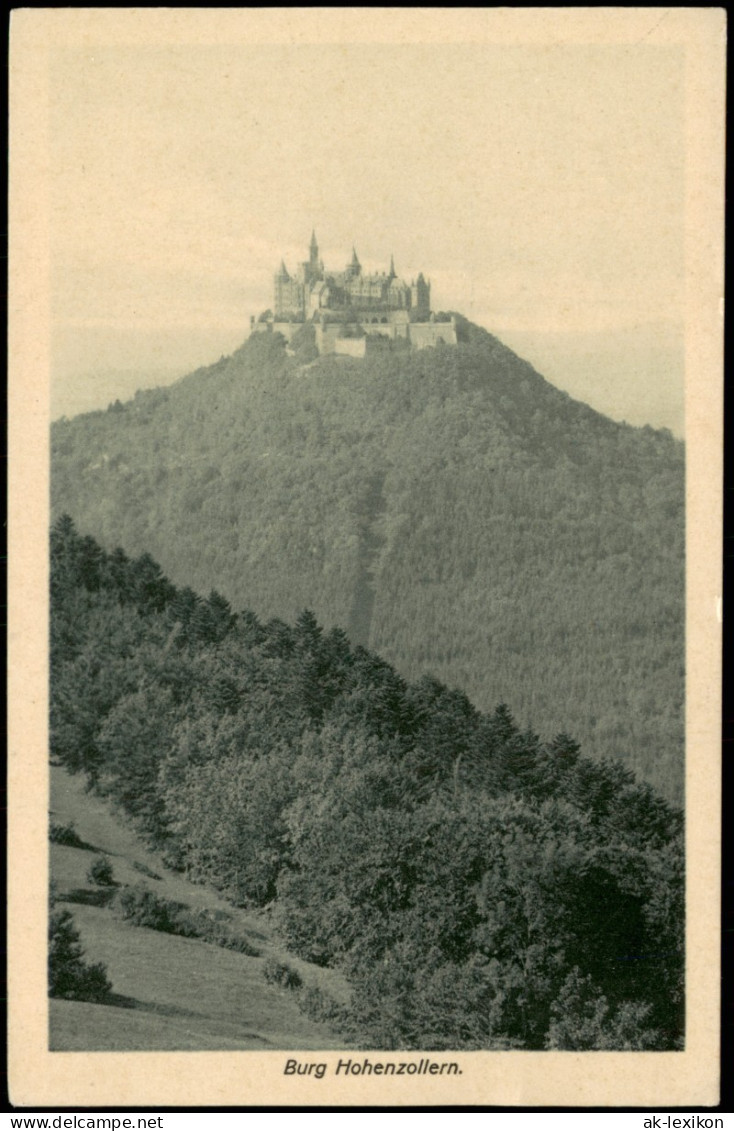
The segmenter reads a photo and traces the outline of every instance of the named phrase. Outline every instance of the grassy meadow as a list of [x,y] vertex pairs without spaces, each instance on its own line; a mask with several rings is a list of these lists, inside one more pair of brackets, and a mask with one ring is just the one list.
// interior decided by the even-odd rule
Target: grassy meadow
[[[109,1004],[51,999],[48,1040],[51,1050],[123,1050],[315,1049],[344,1047],[344,1040],[301,1013],[291,992],[264,981],[261,968],[268,957],[284,960],[301,974],[304,983],[318,984],[343,1001],[349,990],[338,972],[319,969],[285,952],[274,937],[265,915],[235,909],[207,886],[192,883],[168,869],[100,799],[85,791],[83,778],[51,766],[51,821],[59,825],[72,824],[87,848],[77,848],[54,843],[50,845],[51,878],[57,890],[57,907],[68,907],[81,934],[86,960],[105,964],[113,986]],[[138,885],[142,882],[159,897],[180,902],[222,923],[246,939],[259,956],[236,953],[197,939],[171,935],[120,920],[111,907],[93,905],[106,894],[87,879],[88,868],[100,854],[109,858],[117,885]]]

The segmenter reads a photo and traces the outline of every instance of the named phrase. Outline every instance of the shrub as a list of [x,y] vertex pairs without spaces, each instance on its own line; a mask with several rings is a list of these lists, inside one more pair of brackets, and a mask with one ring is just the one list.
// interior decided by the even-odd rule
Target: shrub
[[616,1010],[612,1009],[607,999],[594,985],[590,976],[583,976],[575,966],[565,980],[558,998],[551,1007],[551,1019],[545,1046],[550,1049],[579,1050],[589,1049],[639,1051],[664,1047],[662,1035],[648,1024],[651,1007],[648,1003],[622,1001]]
[[271,984],[275,984],[287,989],[299,989],[302,985],[302,979],[300,974],[292,967],[269,956],[263,964],[262,974],[265,980]]
[[314,984],[307,984],[302,987],[298,1002],[300,1010],[311,1019],[322,1022],[327,1022],[334,1028],[343,1033],[349,1029],[350,1014],[347,1009],[319,986]]
[[120,891],[116,901],[116,905],[122,917],[136,925],[188,938],[193,938],[252,957],[259,957],[260,951],[250,941],[227,926],[215,920],[204,911],[193,910],[185,904],[160,897],[142,886],[131,887],[127,886]]
[[90,906],[103,907],[109,906],[113,899],[115,894],[115,887],[102,887],[97,889],[81,888],[72,889],[64,893],[63,897],[64,901],[79,904]]
[[218,927],[212,924],[211,929],[199,936],[202,940],[225,949],[229,949],[249,957],[259,957],[261,953],[259,949],[246,938],[233,932],[226,928]]
[[159,881],[163,878],[160,875],[143,863],[134,861],[132,866],[135,870],[148,878]]
[[113,875],[113,869],[110,860],[106,857],[101,855],[95,858],[87,872],[87,879],[92,883],[102,886],[113,886],[115,882]]
[[182,846],[173,844],[162,852],[162,860],[165,867],[176,873],[184,873],[186,870],[186,859]]
[[107,998],[112,988],[104,963],[88,964],[83,961],[84,951],[71,913],[67,909],[52,913],[49,919],[48,988],[50,996],[68,999],[100,1002]]
[[250,957],[258,957],[261,952],[244,937],[235,933],[229,926],[213,919],[207,911],[197,911],[186,908],[176,913],[174,917],[175,925],[180,929],[175,932],[190,937],[194,937],[209,943],[226,949],[230,949]]
[[74,823],[70,822],[65,825],[58,824],[52,821],[50,825],[49,834],[49,838],[51,842],[70,847],[83,848],[87,847],[85,843],[79,836],[75,829]]
[[135,925],[173,934],[190,935],[195,932],[187,930],[180,917],[181,913],[189,910],[185,904],[159,897],[142,886],[126,886],[121,889],[116,900],[116,905],[123,919],[131,921]]

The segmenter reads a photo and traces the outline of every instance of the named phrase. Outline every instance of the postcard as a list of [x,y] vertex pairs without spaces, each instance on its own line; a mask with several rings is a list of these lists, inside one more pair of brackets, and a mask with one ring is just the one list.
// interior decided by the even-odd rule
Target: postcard
[[18,9],[12,14],[10,68],[10,1089],[16,1107],[705,1106],[718,1103],[723,199],[725,15],[720,8],[488,9],[87,9]]

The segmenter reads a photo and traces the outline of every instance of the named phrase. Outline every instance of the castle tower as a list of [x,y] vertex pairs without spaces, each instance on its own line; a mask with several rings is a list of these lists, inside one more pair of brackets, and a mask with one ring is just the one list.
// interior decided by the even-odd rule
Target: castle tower
[[431,283],[426,283],[422,272],[411,286],[411,310],[415,311],[415,316],[418,321],[423,322],[427,321],[431,312]]
[[411,310],[415,312],[415,317],[420,321],[427,321],[430,314],[430,284],[425,279],[421,271],[416,281],[411,286]]
[[274,315],[276,322],[279,318],[286,320],[294,316],[302,315],[304,301],[303,286],[298,279],[291,276],[282,259],[280,267],[274,278]]
[[283,259],[281,261],[280,267],[274,276],[274,314],[276,318],[288,311],[290,304],[291,279]]
[[309,256],[308,260],[301,264],[299,275],[302,281],[307,287],[322,279],[324,274],[323,265],[319,258],[319,252],[315,229],[312,233],[309,249]]
[[[396,327],[417,323],[428,323],[431,318],[431,285],[422,272],[409,284],[397,275],[393,253],[389,257],[389,273],[364,273],[354,245],[350,259],[344,271],[326,275],[323,262],[320,258],[316,233],[313,229],[306,260],[299,263],[295,272],[290,273],[283,259],[273,278],[274,286],[273,321],[295,323],[305,321],[313,317],[338,322],[366,323],[371,327],[389,325]],[[426,330],[416,331],[417,349],[433,340]],[[386,330],[372,331],[390,336]]]

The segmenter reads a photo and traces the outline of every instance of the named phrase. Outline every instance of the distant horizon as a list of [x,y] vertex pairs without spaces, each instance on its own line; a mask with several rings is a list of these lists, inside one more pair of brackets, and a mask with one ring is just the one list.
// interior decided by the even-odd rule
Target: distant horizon
[[[632,324],[604,330],[578,331],[500,327],[481,317],[464,315],[493,334],[536,369],[550,383],[612,418],[634,425],[669,429],[681,439],[684,435],[684,370],[683,327],[671,320]],[[139,389],[170,385],[182,377],[233,352],[245,342],[250,330],[243,320],[241,327],[164,327],[148,331],[87,327],[73,335],[67,344],[57,338],[51,384],[51,419],[105,409],[111,402],[130,399]]]

